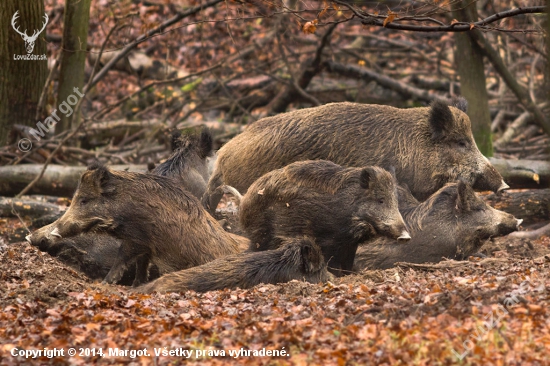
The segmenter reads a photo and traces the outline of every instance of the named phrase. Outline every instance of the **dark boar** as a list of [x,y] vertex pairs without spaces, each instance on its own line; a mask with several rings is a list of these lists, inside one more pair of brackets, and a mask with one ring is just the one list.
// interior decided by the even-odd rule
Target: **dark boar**
[[[54,230],[57,224],[53,223],[34,232],[26,239],[32,244],[67,264],[79,269],[92,278],[104,277],[108,273],[103,273],[105,269],[110,269],[115,258],[112,254],[118,252],[120,245],[120,240],[105,234],[99,236],[95,233],[86,233],[70,238],[65,237],[60,239]],[[208,168],[206,159],[212,152],[212,138],[208,130],[204,129],[198,133],[194,131],[182,134],[178,130],[172,134],[171,143],[172,153],[168,159],[159,165],[150,173],[155,175],[171,177],[177,180],[181,186],[200,199],[204,191],[208,175]],[[63,248],[64,244],[68,248]]]
[[[48,241],[42,241],[38,243],[39,249],[46,252],[66,264],[82,272],[92,279],[103,279],[108,273],[113,264],[116,259],[121,241],[110,235],[103,233],[86,233],[67,238],[53,238]],[[119,284],[131,286],[135,272],[135,267],[134,267],[120,280]]]
[[103,166],[93,165],[82,176],[70,207],[64,215],[50,227],[52,234],[61,238],[66,238],[88,232],[107,232],[122,241],[115,261],[104,281],[111,283],[119,281],[129,266],[136,265],[135,285],[145,281],[149,262],[155,265],[161,274],[199,265],[213,260],[222,256],[239,252],[247,240],[226,232],[202,207],[197,199],[184,189],[180,187],[179,182],[170,178],[138,173],[112,171]]
[[389,172],[377,167],[353,168],[345,168],[328,161],[319,160],[297,162],[280,169],[270,172],[259,178],[242,198],[239,213],[239,219],[242,228],[250,239],[250,250],[266,250],[278,248],[285,237],[298,237],[305,235],[313,237],[321,248],[331,273],[342,275],[342,271],[351,271],[358,244],[378,235],[384,235],[394,239],[405,240],[411,239],[398,209],[394,180]]
[[283,240],[281,245],[278,249],[259,252],[249,252],[226,256],[200,266],[167,274],[152,282],[137,289],[139,291],[148,293],[155,292],[180,292],[191,290],[198,292],[205,292],[214,290],[242,288],[250,288],[259,284],[274,284],[287,282],[293,280],[301,280],[313,283],[325,282],[332,277],[326,270],[326,264],[320,249],[311,238],[305,238],[287,239]]
[[[215,210],[217,203],[210,195],[221,183],[232,186],[244,194],[252,183],[263,174],[296,161],[324,159],[343,166],[358,167],[371,165],[385,167],[395,166],[398,183],[406,183],[415,197],[420,200],[425,200],[446,183],[462,179],[473,185],[475,189],[499,191],[509,188],[500,175],[478,149],[473,138],[470,120],[464,111],[436,100],[430,107],[403,109],[380,105],[369,105],[350,103],[334,103],[312,108],[303,109],[262,119],[252,124],[242,133],[231,140],[219,150],[215,169],[210,179],[203,203],[209,210]],[[458,103],[464,108],[465,103]]]
[[448,183],[424,202],[418,205],[400,210],[403,217],[410,231],[412,238],[409,244],[404,246],[391,239],[379,238],[365,243],[358,248],[356,255],[354,268],[358,270],[365,269],[384,269],[392,267],[397,262],[410,262],[415,263],[438,262],[445,258],[461,260],[467,258],[478,251],[485,241],[492,237],[506,235],[517,230],[522,221],[507,213],[492,208],[476,195],[472,188],[460,180],[458,183]]
[[211,156],[213,143],[211,134],[205,128],[199,133],[192,131],[182,134],[178,131],[173,133],[171,143],[173,152],[168,159],[149,172],[154,175],[172,177],[179,180],[182,183],[183,187],[196,197],[200,199],[205,192],[209,176],[207,158]]

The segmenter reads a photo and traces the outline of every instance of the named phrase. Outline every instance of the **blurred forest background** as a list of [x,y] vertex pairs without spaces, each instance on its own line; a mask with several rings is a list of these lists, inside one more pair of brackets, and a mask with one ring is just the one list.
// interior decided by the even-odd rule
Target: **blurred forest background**
[[[510,159],[547,160],[550,128],[548,118],[546,27],[548,23],[543,1],[517,0],[344,1],[251,0],[170,1],[46,0],[42,1],[11,1],[0,12],[3,25],[10,24],[15,10],[20,9],[17,25],[21,29],[40,29],[45,13],[49,19],[46,29],[37,38],[34,54],[47,54],[47,61],[15,61],[10,55],[24,52],[22,39],[11,27],[3,26],[0,45],[6,53],[1,59],[0,118],[0,165],[36,164],[83,165],[95,159],[113,164],[145,164],[160,161],[170,152],[168,131],[201,125],[211,127],[218,147],[251,123],[264,116],[299,108],[339,101],[386,104],[402,107],[423,106],[435,99],[463,95],[468,101],[476,141],[484,155]],[[21,138],[29,138],[29,128],[37,129],[37,122],[44,122],[73,91],[76,86],[86,95],[79,104],[80,112],[63,118],[39,141],[30,137],[32,148],[17,146]]]

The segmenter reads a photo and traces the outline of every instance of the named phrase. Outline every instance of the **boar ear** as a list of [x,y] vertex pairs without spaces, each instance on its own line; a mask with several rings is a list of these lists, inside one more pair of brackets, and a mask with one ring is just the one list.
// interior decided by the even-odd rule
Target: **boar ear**
[[370,168],[363,168],[359,179],[361,188],[368,189],[371,182],[374,177],[375,172]]
[[458,181],[457,204],[457,208],[462,211],[469,211],[472,207],[476,200],[475,193],[470,185],[466,183],[462,180]]
[[440,100],[435,100],[431,105],[430,109],[429,122],[432,134],[432,137],[434,140],[438,140],[444,137],[452,129],[454,118],[452,113],[448,105],[444,101]]
[[387,170],[391,175],[395,182],[396,181],[397,181],[395,168],[394,166],[390,166]]
[[171,141],[170,139],[171,145],[171,150],[174,151],[180,147],[181,147],[181,131],[177,129],[176,129],[171,132]]
[[453,106],[462,111],[466,113],[468,108],[468,103],[466,99],[460,96],[453,96],[451,100],[451,106]]
[[212,136],[208,129],[204,128],[201,132],[200,137],[200,157],[203,159],[209,156],[211,156],[213,147],[213,141]]
[[92,178],[95,183],[96,187],[97,187],[104,193],[108,193],[113,190],[108,188],[112,177],[112,173],[110,172],[108,168],[101,164],[91,164],[88,168],[89,171],[93,171]]

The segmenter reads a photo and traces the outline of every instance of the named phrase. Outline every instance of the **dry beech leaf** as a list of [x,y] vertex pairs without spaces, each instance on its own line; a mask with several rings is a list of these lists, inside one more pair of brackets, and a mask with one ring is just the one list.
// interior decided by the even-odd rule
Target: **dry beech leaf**
[[305,23],[302,29],[304,33],[308,34],[312,34],[316,32],[318,21],[317,19],[313,20],[313,21]]
[[388,26],[386,25],[394,21],[396,17],[396,14],[390,11],[388,14],[387,19],[386,17],[383,23],[383,27],[384,27]]

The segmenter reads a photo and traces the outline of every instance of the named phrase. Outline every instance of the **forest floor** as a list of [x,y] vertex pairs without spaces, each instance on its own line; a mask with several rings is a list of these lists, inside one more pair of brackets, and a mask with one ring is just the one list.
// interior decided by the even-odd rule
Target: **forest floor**
[[[296,281],[279,285],[260,285],[249,290],[217,291],[200,294],[194,292],[145,295],[133,293],[129,288],[94,283],[76,271],[26,243],[3,244],[0,251],[0,364],[108,364],[167,365],[181,362],[219,364],[312,364],[335,365],[355,364],[406,365],[546,365],[550,351],[550,254],[550,237],[533,241],[503,237],[489,243],[484,248],[490,257],[461,262],[445,261],[438,264],[411,268],[405,265],[382,271],[367,271],[322,284],[309,284]],[[64,351],[54,359],[25,357],[25,351],[46,349]],[[279,352],[279,357],[269,356],[269,350]],[[76,356],[68,356],[74,349]]]

